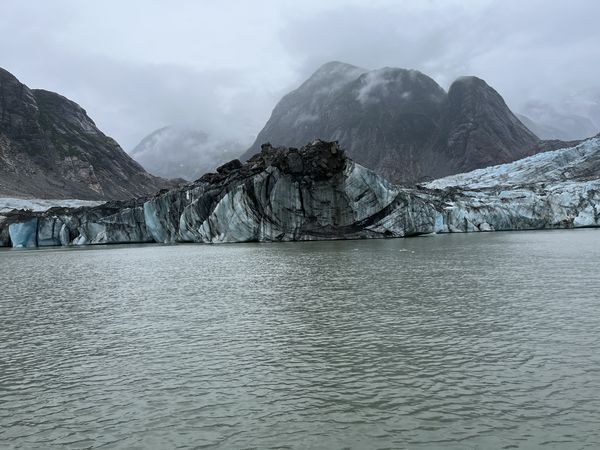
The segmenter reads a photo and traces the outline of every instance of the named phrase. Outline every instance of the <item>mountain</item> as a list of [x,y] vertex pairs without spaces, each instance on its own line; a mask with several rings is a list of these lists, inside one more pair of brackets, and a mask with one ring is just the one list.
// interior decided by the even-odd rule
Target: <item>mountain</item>
[[531,149],[538,141],[537,136],[527,129],[509,109],[500,95],[482,80],[475,77],[463,77],[455,81],[447,93],[432,79],[419,71],[394,68],[386,68],[370,71],[339,62],[330,62],[320,68],[297,89],[283,97],[275,107],[270,118],[252,146],[241,158],[246,159],[259,151],[262,142],[296,147],[315,139],[337,140],[354,160],[395,181],[412,182],[436,178],[521,158],[532,153]]
[[205,173],[212,171],[222,164],[238,156],[244,150],[239,142],[216,139],[201,131],[188,127],[168,126],[157,130],[144,138],[129,154],[152,174],[170,179],[177,178],[182,178],[186,180],[195,180]]
[[15,197],[98,199],[122,199],[152,193],[162,188],[173,186],[172,182],[152,176],[122,150],[116,141],[102,133],[79,105],[56,93],[37,89],[30,89],[7,71],[0,68],[0,196]]
[[562,130],[551,125],[546,124],[534,121],[534,120],[523,114],[516,114],[519,120],[531,131],[537,136],[543,139],[566,139],[569,133],[566,133]]
[[518,116],[524,119],[523,122],[542,139],[549,139],[572,140],[588,138],[595,135],[598,131],[598,127],[589,118],[563,110],[559,111],[551,104],[539,101],[528,101],[523,109],[523,113]]
[[0,215],[0,246],[45,246],[145,242],[202,242],[206,243],[346,239],[399,237],[423,234],[504,230],[600,227],[600,135],[572,147],[542,153],[514,162],[449,177],[413,187],[396,185],[351,160],[335,142],[315,141],[301,148],[274,148],[267,144],[245,164],[236,159],[193,182],[148,198],[108,203],[90,208],[56,208],[41,212],[12,211]]

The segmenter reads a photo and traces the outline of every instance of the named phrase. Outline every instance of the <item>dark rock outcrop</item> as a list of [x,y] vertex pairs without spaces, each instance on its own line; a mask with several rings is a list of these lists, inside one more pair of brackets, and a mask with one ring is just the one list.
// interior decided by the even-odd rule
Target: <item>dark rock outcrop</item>
[[519,121],[496,91],[476,77],[464,77],[457,80],[446,93],[434,80],[419,71],[391,68],[369,71],[343,63],[333,62],[324,65],[297,89],[284,97],[276,106],[269,120],[250,149],[243,155],[242,160],[260,151],[259,145],[264,142],[289,146],[299,146],[316,138],[338,140],[356,162],[374,170],[381,175],[396,182],[412,182],[435,179],[444,176],[511,161],[533,154],[532,147],[538,143],[538,138]]
[[128,156],[115,141],[101,132],[80,106],[58,94],[43,90],[31,90],[7,71],[0,68],[0,196],[13,197],[101,199],[124,199],[152,193],[164,187],[174,187],[172,182],[152,176]]

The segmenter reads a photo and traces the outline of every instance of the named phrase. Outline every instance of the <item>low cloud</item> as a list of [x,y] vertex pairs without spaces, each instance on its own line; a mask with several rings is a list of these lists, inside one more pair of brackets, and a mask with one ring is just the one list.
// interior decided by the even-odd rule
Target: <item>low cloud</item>
[[530,101],[543,101],[562,111],[587,116],[600,128],[600,29],[597,25],[600,3],[581,0],[531,1],[373,1],[367,6],[363,1],[244,1],[205,2],[107,1],[95,3],[66,0],[4,0],[0,28],[5,39],[0,40],[0,64],[31,87],[57,91],[82,105],[102,130],[116,138],[129,151],[144,137],[159,127],[174,124],[205,130],[208,134],[249,143],[266,122],[275,103],[326,61],[338,60],[369,69],[396,67],[417,69],[435,79],[444,88],[461,75],[478,75],[499,91],[515,111],[523,110]]
[[600,3],[581,0],[548,2],[539,0],[525,2],[503,1],[454,2],[447,1],[405,2],[384,3],[371,6],[358,5],[329,9],[309,16],[290,19],[289,26],[281,38],[288,52],[295,55],[302,73],[307,74],[324,61],[337,59],[372,69],[386,66],[416,69],[432,77],[445,89],[457,78],[464,75],[475,75],[484,79],[501,93],[513,109],[520,110],[531,100],[542,100],[575,113],[593,114],[600,109],[600,45],[600,28],[596,23],[600,13]]

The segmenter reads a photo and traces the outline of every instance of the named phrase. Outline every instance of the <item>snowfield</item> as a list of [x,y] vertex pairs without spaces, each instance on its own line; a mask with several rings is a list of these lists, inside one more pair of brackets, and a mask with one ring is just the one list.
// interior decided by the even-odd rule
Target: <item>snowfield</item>
[[510,163],[484,168],[461,174],[453,175],[426,183],[426,187],[434,189],[443,189],[455,186],[462,188],[478,189],[502,186],[529,185],[539,183],[550,184],[571,181],[590,181],[600,179],[600,137],[595,137],[581,143],[577,146],[541,153]]
[[31,199],[9,198],[0,197],[0,213],[8,212],[14,209],[21,209],[33,211],[45,211],[53,207],[69,207],[73,208],[85,206],[96,206],[105,202],[99,201],[94,201],[71,199]]

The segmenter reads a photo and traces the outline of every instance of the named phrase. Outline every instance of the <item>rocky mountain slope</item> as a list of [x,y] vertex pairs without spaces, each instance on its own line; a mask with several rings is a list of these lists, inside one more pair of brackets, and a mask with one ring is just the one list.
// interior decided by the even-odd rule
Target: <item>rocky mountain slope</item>
[[15,197],[101,199],[123,199],[151,193],[168,186],[172,187],[173,183],[150,175],[137,163],[130,158],[113,139],[103,134],[80,106],[58,94],[44,90],[30,89],[5,70],[0,68],[0,196]]
[[600,135],[576,146],[536,155],[519,161],[446,178],[412,188],[398,186],[349,159],[337,143],[318,141],[301,148],[276,148],[266,145],[245,164],[233,160],[195,182],[180,188],[161,192],[152,198],[110,203],[91,208],[56,208],[43,212],[14,211],[0,216],[0,245],[32,246],[145,242],[202,242],[206,243],[373,238],[396,237],[435,233],[557,228],[600,227]]
[[447,93],[433,79],[418,71],[393,68],[387,68],[370,71],[339,62],[332,62],[324,65],[297,89],[284,97],[276,106],[270,118],[253,145],[241,158],[245,159],[260,151],[260,143],[270,142],[274,145],[300,146],[317,138],[339,141],[355,161],[394,181],[411,182],[433,179],[490,165],[508,162],[533,154],[532,148],[539,140],[509,109],[500,95],[482,80],[475,77],[465,77],[455,80]]
[[203,132],[193,128],[177,126],[168,126],[157,130],[144,138],[130,153],[133,158],[152,174],[169,179],[180,178],[187,180],[195,180],[205,173],[213,171],[222,164],[240,155],[243,150],[242,145],[234,141],[223,140],[214,138]]

